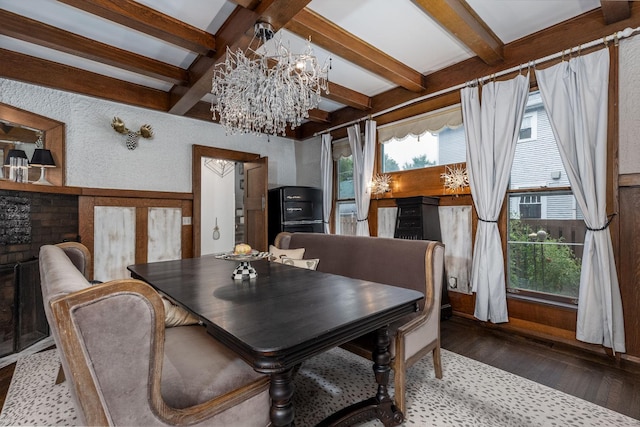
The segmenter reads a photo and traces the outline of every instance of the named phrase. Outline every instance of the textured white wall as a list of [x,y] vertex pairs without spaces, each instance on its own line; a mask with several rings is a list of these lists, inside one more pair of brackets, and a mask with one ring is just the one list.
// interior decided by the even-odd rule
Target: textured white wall
[[[288,138],[245,135],[226,136],[223,127],[216,124],[89,97],[0,78],[0,102],[4,103],[66,123],[66,184],[70,186],[122,189],[181,192],[191,192],[191,161],[193,144],[257,153],[269,159],[269,186],[296,185],[296,157],[294,141]],[[143,124],[150,124],[155,132],[153,139],[141,139],[136,150],[128,150],[125,145],[125,136],[115,132],[110,125],[114,116],[120,117],[129,129],[136,130]]]
[[296,150],[297,178],[296,176],[297,185],[321,188],[322,184],[321,171],[320,167],[321,159],[321,137],[319,136],[302,141],[295,142]]
[[640,60],[640,36],[630,38],[620,41],[619,94],[619,174],[640,173],[640,122],[638,118],[640,112]]

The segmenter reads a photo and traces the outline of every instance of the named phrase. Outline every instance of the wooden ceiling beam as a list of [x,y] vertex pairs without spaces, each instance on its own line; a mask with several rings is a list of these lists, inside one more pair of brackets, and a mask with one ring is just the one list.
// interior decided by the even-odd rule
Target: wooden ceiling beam
[[601,8],[605,24],[611,24],[629,18],[631,15],[631,9],[629,1],[621,0],[600,0]]
[[241,7],[236,8],[232,14],[223,25],[216,35],[218,50],[211,58],[200,58],[189,70],[191,78],[191,86],[187,88],[175,87],[171,93],[172,104],[170,112],[174,114],[183,115],[201,100],[203,96],[211,91],[211,81],[213,76],[215,64],[224,61],[227,47],[233,50],[239,49],[244,51],[249,45],[253,36],[254,24],[259,21],[269,22],[273,26],[275,31],[280,29],[310,2],[310,0],[262,0],[254,11]]
[[[426,95],[448,89],[474,79],[486,76],[560,52],[610,35],[627,27],[640,27],[640,2],[631,2],[631,17],[612,25],[605,24],[600,9],[596,9],[569,20],[515,41],[504,46],[505,59],[503,63],[491,66],[477,57],[471,58],[426,76],[429,89],[419,94],[399,87],[391,89],[372,97],[371,109],[367,114],[374,114]],[[364,117],[363,112],[349,107],[332,112],[331,128]],[[297,128],[297,139],[307,139],[328,127],[316,123],[308,122]],[[418,114],[412,107],[406,107],[392,113],[397,120]],[[377,120],[386,121],[382,115]],[[422,113],[430,111],[423,109]]]
[[154,110],[167,111],[169,103],[169,95],[163,91],[149,88],[76,68],[22,54],[0,48],[0,76],[14,80],[94,97]]
[[187,84],[189,77],[187,70],[146,57],[83,37],[5,10],[0,10],[0,22],[4,22],[0,29],[0,34],[70,54],[144,75],[178,85],[183,85]]
[[57,0],[60,2],[122,25],[152,36],[164,41],[184,48],[205,56],[212,56],[216,49],[216,42],[214,36],[207,32],[152,9],[132,0]]
[[331,113],[323,110],[317,109],[313,109],[309,110],[309,120],[316,123],[320,123],[327,124],[331,123]]
[[471,50],[488,65],[496,65],[504,60],[503,43],[464,0],[412,0],[416,5],[440,24],[443,28]]
[[357,109],[365,111],[371,109],[371,99],[369,96],[329,81],[328,87],[329,91],[328,95],[323,92],[322,97]]
[[246,8],[250,10],[254,10],[260,2],[260,0],[233,0],[233,2],[242,7]]
[[381,77],[411,91],[421,91],[425,89],[423,75],[419,72],[402,63],[318,14],[309,9],[303,9],[290,21],[285,25],[286,29],[305,39],[311,38],[313,43]]

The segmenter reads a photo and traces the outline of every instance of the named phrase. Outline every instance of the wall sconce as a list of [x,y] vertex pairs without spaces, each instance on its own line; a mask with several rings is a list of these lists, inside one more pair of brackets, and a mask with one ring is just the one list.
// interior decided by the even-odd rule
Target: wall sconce
[[45,179],[45,169],[48,168],[56,167],[51,151],[47,149],[42,149],[36,148],[32,157],[30,164],[31,166],[40,167],[42,172],[38,181],[34,181],[33,184],[48,185],[53,185]]
[[444,180],[444,188],[451,193],[456,193],[464,188],[469,186],[469,176],[467,173],[467,168],[460,166],[455,166],[451,169],[449,166],[445,166],[445,172],[439,176]]
[[118,117],[114,117],[111,123],[112,128],[117,132],[123,134],[127,135],[125,143],[127,148],[130,150],[133,150],[137,147],[139,138],[141,136],[146,139],[153,138],[153,131],[151,126],[147,124],[141,126],[139,130],[135,132],[131,131],[126,127],[124,122]]
[[371,193],[376,196],[378,196],[390,191],[391,191],[390,185],[391,181],[391,176],[386,174],[376,174],[373,178],[371,184]]
[[9,168],[9,181],[28,183],[28,158],[24,150],[14,149],[10,149],[7,154],[4,164],[4,166]]

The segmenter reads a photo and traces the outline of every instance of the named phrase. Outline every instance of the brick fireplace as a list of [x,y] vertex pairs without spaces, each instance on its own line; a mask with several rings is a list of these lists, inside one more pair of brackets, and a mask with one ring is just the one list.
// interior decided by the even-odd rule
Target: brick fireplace
[[42,306],[37,258],[40,246],[46,244],[53,244],[65,241],[79,240],[78,231],[78,196],[74,195],[0,190],[0,357],[20,351],[49,335],[49,331]]

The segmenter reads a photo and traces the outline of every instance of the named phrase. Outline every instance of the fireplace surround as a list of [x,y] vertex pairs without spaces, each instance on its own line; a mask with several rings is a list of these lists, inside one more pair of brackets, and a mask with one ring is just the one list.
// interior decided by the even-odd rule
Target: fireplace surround
[[43,309],[37,256],[41,245],[73,240],[79,240],[78,231],[78,195],[0,190],[0,357],[19,352],[48,336],[49,332]]

